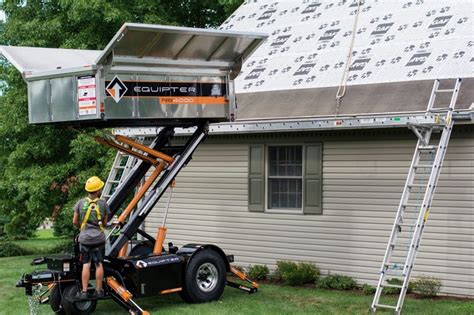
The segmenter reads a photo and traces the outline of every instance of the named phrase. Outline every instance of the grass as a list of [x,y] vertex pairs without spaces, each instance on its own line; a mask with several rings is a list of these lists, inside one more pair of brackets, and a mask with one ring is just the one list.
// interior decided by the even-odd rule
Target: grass
[[55,237],[51,228],[47,230],[38,230],[36,233],[36,237],[32,239],[15,241],[13,242],[25,249],[34,254],[39,255],[50,253],[58,246],[68,241],[67,239]]
[[[231,288],[226,288],[221,300],[212,303],[191,305],[185,303],[176,295],[169,295],[138,299],[138,304],[153,314],[232,314],[341,314],[367,314],[372,298],[353,291],[346,292],[309,288],[297,288],[265,284],[258,293],[250,295]],[[16,257],[0,258],[0,314],[28,314],[28,304],[23,289],[15,288],[15,284],[24,272],[34,271],[35,267],[29,264],[33,256]],[[474,301],[464,301],[452,299],[416,299],[408,298],[405,303],[403,314],[474,314]],[[124,310],[111,301],[100,301],[94,314],[127,314]],[[49,305],[41,305],[40,314],[52,314]]]

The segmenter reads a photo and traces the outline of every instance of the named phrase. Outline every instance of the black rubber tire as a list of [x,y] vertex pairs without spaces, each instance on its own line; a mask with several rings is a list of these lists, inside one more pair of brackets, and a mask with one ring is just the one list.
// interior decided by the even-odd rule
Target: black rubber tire
[[62,288],[60,283],[56,283],[49,296],[49,303],[52,310],[55,314],[64,315],[66,314],[62,306],[62,294],[63,288]]
[[[183,284],[183,291],[181,291],[180,295],[187,303],[202,303],[219,299],[223,293],[226,283],[226,267],[223,258],[215,251],[211,249],[204,249],[193,255],[188,263],[184,277]],[[205,291],[198,283],[197,277],[198,275],[198,270],[206,264],[209,266],[209,264],[213,266],[217,272],[216,281],[217,281],[215,287],[209,291]]]
[[139,244],[133,247],[129,254],[129,256],[144,256],[149,255],[153,253],[153,246],[147,243],[141,243],[143,244]]
[[63,295],[62,305],[66,315],[87,315],[92,313],[95,309],[97,304],[97,300],[89,300],[85,302],[76,302],[70,301],[75,299],[76,294],[80,288],[76,284],[72,284],[67,286],[64,290]]

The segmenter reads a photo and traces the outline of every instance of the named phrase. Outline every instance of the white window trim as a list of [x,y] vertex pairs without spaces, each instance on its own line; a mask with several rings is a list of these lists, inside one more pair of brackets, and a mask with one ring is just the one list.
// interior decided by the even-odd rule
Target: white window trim
[[[268,213],[281,214],[304,214],[304,202],[305,198],[304,194],[305,188],[304,186],[305,182],[304,172],[306,163],[304,155],[305,145],[304,143],[285,143],[272,144],[265,144],[264,153],[265,170],[265,174],[264,178],[265,182],[264,188],[265,200],[264,204],[265,206],[264,212]],[[302,174],[301,179],[302,181],[301,208],[298,209],[294,208],[284,209],[286,208],[281,208],[275,209],[269,208],[268,182],[269,176],[269,147],[280,147],[282,146],[300,146],[302,149]]]

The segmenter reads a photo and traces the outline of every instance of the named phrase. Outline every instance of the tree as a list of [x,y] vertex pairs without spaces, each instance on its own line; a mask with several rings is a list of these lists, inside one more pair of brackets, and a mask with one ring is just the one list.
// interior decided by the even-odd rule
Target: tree
[[[64,226],[57,223],[59,233],[65,233],[69,230],[63,227],[69,224],[73,204],[83,193],[83,184],[88,177],[94,175],[105,177],[108,172],[114,152],[98,145],[88,135],[94,134],[93,130],[86,133],[80,133],[67,129],[58,129],[53,126],[28,124],[26,85],[18,72],[4,62],[0,68],[0,78],[2,95],[0,99],[0,218],[8,218],[9,222],[4,227],[9,237],[30,237],[43,218],[52,215],[65,222]],[[169,24],[199,27],[215,27],[222,23],[230,12],[243,2],[239,0],[200,1],[196,0],[116,0],[112,1],[94,0],[8,0],[3,2],[2,7],[6,15],[6,22],[0,25],[0,44],[5,45],[86,49],[103,49],[124,22],[136,22],[158,24]]]

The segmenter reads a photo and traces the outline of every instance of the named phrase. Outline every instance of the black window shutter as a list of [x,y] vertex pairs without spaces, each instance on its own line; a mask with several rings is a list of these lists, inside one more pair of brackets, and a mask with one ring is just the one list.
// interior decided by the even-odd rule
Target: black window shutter
[[304,170],[304,191],[303,214],[322,214],[322,144],[306,144],[304,147],[304,161],[305,165]]
[[256,212],[264,212],[265,202],[265,177],[264,144],[253,144],[249,146],[249,158],[248,181],[248,197],[249,211]]

